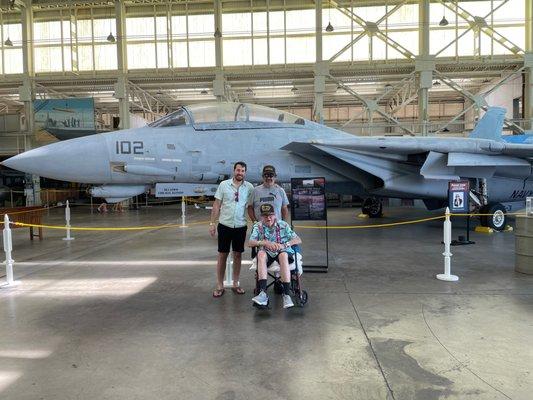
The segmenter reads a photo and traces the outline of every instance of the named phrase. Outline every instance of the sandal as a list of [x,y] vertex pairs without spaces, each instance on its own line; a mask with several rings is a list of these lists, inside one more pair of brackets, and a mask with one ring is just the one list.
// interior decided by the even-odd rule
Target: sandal
[[232,289],[230,290],[232,290],[234,294],[242,295],[245,294],[245,290],[239,286],[240,287],[232,287]]
[[218,298],[222,296],[224,294],[225,290],[224,288],[220,289],[215,289],[213,292],[213,296],[214,298]]

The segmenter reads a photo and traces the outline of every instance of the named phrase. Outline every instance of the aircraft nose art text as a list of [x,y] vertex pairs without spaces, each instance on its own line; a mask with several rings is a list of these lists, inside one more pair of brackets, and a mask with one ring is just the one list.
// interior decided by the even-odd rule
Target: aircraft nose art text
[[77,182],[94,183],[102,182],[109,179],[109,158],[104,138],[98,134],[90,137],[79,138],[56,143],[28,151],[5,160],[2,164],[13,169],[53,179]]

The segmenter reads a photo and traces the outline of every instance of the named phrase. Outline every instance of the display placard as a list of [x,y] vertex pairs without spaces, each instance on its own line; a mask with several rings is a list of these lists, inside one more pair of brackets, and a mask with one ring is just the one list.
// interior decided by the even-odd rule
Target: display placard
[[469,213],[469,181],[450,181],[449,184],[448,194],[450,211],[453,213]]
[[291,217],[292,221],[320,221],[327,220],[327,209],[325,183],[325,177],[317,177],[313,178],[291,178],[291,193],[292,197],[291,204]]
[[155,196],[159,198],[160,197],[180,197],[185,196],[189,197],[202,196],[213,196],[216,192],[218,185],[216,184],[203,184],[181,183],[157,183],[155,186]]

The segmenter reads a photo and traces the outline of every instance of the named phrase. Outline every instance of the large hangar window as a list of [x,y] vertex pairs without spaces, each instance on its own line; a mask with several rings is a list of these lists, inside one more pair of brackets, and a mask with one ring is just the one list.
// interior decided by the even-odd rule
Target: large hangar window
[[[12,23],[10,20],[9,14],[3,16],[1,33],[2,39],[1,37],[0,60],[1,61],[0,70],[0,74],[19,74],[23,72],[22,40],[22,25],[19,23]],[[10,46],[6,46],[5,41],[9,38],[13,44]]]
[[79,18],[74,19],[67,13],[60,12],[60,20],[48,21],[34,21],[34,60],[36,73],[105,70],[117,70],[117,56],[116,43],[108,42],[107,37],[111,31],[115,31],[115,20],[111,18],[97,18],[92,14],[94,10],[79,10]]

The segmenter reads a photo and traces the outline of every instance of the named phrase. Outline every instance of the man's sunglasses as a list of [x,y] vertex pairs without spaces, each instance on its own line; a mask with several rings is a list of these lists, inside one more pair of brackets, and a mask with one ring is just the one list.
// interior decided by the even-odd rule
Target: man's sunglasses
[[265,174],[263,174],[263,177],[268,178],[272,178],[276,175],[269,173]]
[[239,200],[239,193],[238,189],[235,193],[234,191],[235,198],[235,202],[238,202]]

